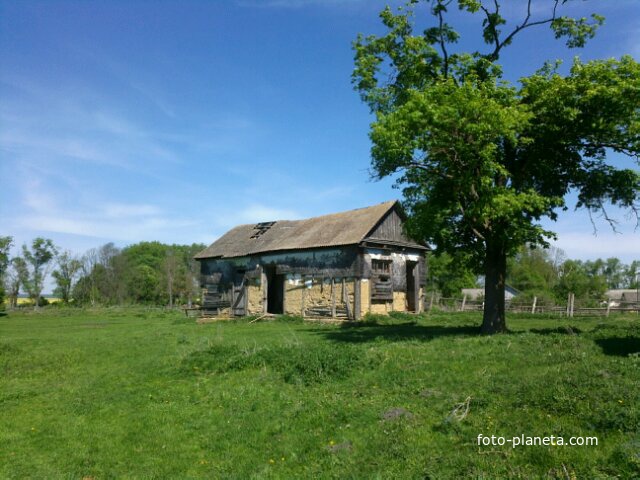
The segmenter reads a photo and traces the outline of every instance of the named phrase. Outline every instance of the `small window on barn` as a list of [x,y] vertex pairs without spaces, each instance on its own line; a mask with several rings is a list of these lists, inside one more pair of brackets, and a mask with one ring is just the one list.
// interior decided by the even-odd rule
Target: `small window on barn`
[[391,260],[372,259],[372,273],[379,275],[390,275],[391,271]]
[[393,288],[391,278],[391,274],[392,264],[391,260],[372,259],[371,263],[372,283],[371,297],[372,301],[386,301],[393,300]]
[[259,223],[254,226],[252,234],[250,237],[251,239],[255,239],[260,237],[261,236],[273,226],[273,225],[277,222],[274,221],[270,222],[263,222]]

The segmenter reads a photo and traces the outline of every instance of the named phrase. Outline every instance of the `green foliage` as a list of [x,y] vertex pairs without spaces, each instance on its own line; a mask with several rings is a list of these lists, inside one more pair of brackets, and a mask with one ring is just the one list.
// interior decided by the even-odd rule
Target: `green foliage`
[[9,236],[0,236],[0,308],[4,308],[3,307],[5,295],[5,275],[9,262],[9,251],[13,243],[13,238]]
[[428,279],[427,283],[429,287],[438,291],[446,298],[459,297],[462,289],[476,287],[477,283],[477,276],[465,261],[465,258],[458,255],[454,257],[445,252],[438,255],[430,253],[428,257]]
[[198,266],[192,257],[205,246],[200,244],[186,245],[168,245],[157,242],[142,242],[125,247],[121,250],[109,243],[96,250],[89,251],[84,258],[82,274],[73,289],[72,296],[76,302],[83,304],[95,304],[118,305],[134,303],[149,304],[173,304],[174,299],[188,304],[197,294],[197,277],[199,273]]
[[[62,309],[40,313],[18,312],[0,319],[0,444],[0,477],[5,478],[460,478],[634,478],[639,468],[637,434],[640,423],[639,321],[635,315],[603,319],[543,319],[514,315],[511,333],[489,339],[476,334],[480,314],[413,316],[413,322],[352,326],[283,322],[223,322],[205,325],[183,322],[184,315],[148,308]],[[478,447],[476,435],[597,436],[598,447]],[[462,421],[452,420],[452,410],[471,396],[468,415]]]
[[0,279],[3,276],[7,268],[9,261],[9,252],[11,247],[13,243],[13,238],[10,236],[0,236]]
[[71,296],[71,292],[78,275],[80,272],[82,267],[82,263],[79,259],[74,257],[69,251],[65,251],[57,256],[58,269],[54,270],[52,274],[57,286],[53,293],[62,299],[63,303],[69,303]]
[[569,293],[574,293],[577,298],[589,298],[598,300],[604,299],[604,293],[607,288],[606,279],[602,276],[596,275],[594,276],[587,273],[582,262],[573,260],[567,260],[562,266],[562,272],[558,283],[554,289],[557,297],[560,299],[566,298]]
[[181,367],[183,371],[199,375],[213,372],[220,373],[267,368],[272,369],[287,383],[310,385],[320,383],[326,383],[348,377],[350,373],[368,366],[372,368],[376,366],[376,359],[372,358],[362,346],[351,346],[346,349],[337,350],[330,345],[320,344],[311,346],[294,343],[275,347],[245,347],[223,344],[210,347],[205,350],[194,352],[185,358]]
[[569,293],[573,293],[583,305],[590,304],[594,306],[598,305],[600,301],[605,300],[604,293],[607,289],[634,288],[635,284],[635,274],[637,266],[640,262],[634,261],[627,265],[623,264],[618,258],[598,259],[592,261],[568,260],[564,258],[564,253],[557,249],[544,249],[523,247],[513,259],[509,262],[507,279],[509,284],[522,292],[525,298],[531,299],[535,296],[544,303],[565,303]]
[[549,292],[554,288],[558,281],[559,275],[559,268],[563,260],[563,255],[556,249],[551,250],[536,248],[522,247],[518,253],[511,259],[508,265],[508,283],[521,292],[531,292],[541,294]]
[[[556,220],[558,210],[566,210],[565,195],[572,190],[578,192],[577,208],[586,208],[590,213],[603,211],[607,203],[633,209],[640,196],[640,173],[630,169],[621,169],[607,162],[607,153],[613,151],[637,158],[640,153],[640,65],[631,57],[585,62],[575,59],[569,74],[563,77],[551,63],[522,81],[519,87],[504,80],[498,61],[502,50],[521,30],[538,25],[548,24],[559,38],[566,37],[568,47],[582,47],[604,20],[595,14],[591,20],[557,16],[559,6],[566,2],[556,2],[546,19],[533,20],[530,9],[522,23],[509,27],[497,1],[490,7],[476,0],[457,1],[458,8],[481,16],[483,42],[491,47],[485,52],[450,53],[449,48],[459,38],[445,19],[452,1],[413,1],[395,13],[388,7],[380,14],[388,33],[381,36],[359,36],[354,44],[355,60],[353,83],[375,115],[370,134],[373,171],[378,178],[396,174],[398,185],[402,187],[409,216],[408,228],[413,236],[435,244],[438,252],[466,252],[475,271],[485,274],[493,296],[486,303],[487,320],[493,327],[504,328],[504,310],[493,304],[503,286],[507,257],[515,255],[524,244],[546,247],[555,234],[543,228],[540,221],[544,216]],[[413,13],[421,6],[429,8],[435,26],[418,27]]]
[[51,263],[57,253],[57,248],[50,239],[46,239],[41,237],[36,237],[32,242],[30,248],[24,243],[22,247],[22,255],[23,261],[19,263],[19,267],[18,272],[20,276],[20,283],[28,293],[30,298],[34,301],[35,307],[39,306],[39,301],[44,283],[49,272]]

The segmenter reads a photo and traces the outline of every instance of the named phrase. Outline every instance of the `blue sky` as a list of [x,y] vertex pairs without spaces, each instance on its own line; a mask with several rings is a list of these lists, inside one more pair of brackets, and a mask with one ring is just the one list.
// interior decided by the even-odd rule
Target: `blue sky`
[[[377,15],[386,2],[372,0],[98,1],[0,1],[0,233],[14,236],[18,245],[37,236],[51,237],[59,246],[79,253],[113,240],[119,247],[145,239],[174,243],[210,242],[237,223],[300,218],[370,205],[401,196],[389,180],[376,182],[369,180],[369,112],[349,83],[354,60],[351,43],[358,33],[382,33]],[[608,19],[598,36],[584,50],[566,50],[545,27],[522,35],[502,56],[508,78],[515,80],[536,70],[545,59],[598,58],[631,54],[640,59],[640,0],[598,1],[571,1],[567,14],[603,13]],[[558,245],[572,258],[619,257],[626,261],[640,257],[640,235],[619,211],[622,235],[614,235],[601,220],[597,238],[585,213],[566,212],[551,228],[559,233]],[[459,48],[474,48],[476,26],[472,18],[456,15],[455,23],[465,34]],[[524,13],[525,0],[509,0],[506,9],[512,19]],[[537,0],[540,6],[551,6],[551,0]]]

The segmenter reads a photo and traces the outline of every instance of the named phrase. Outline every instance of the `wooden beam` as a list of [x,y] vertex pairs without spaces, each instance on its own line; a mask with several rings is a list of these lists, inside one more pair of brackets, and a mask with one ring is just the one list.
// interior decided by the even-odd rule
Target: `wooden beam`
[[393,270],[394,268],[394,262],[392,259],[390,266],[390,275],[389,275],[391,290],[391,311],[394,311],[395,302],[394,301],[394,288],[393,290],[394,274]]
[[286,301],[287,281],[287,277],[285,273],[283,276],[282,274],[282,283],[283,281],[282,290],[282,310],[283,314],[287,314],[286,307]]
[[420,296],[419,273],[419,262],[416,262],[413,268],[413,273],[412,271],[413,276],[414,292],[413,291],[414,299],[414,313],[421,313],[421,300]]
[[336,318],[336,305],[335,284],[335,280],[332,276],[331,281],[331,314],[332,318]]
[[248,301],[249,291],[248,282],[246,279],[243,283],[244,300],[243,301],[243,312],[244,310],[243,316],[247,316],[249,312],[248,311],[249,302]]
[[361,281],[358,277],[354,281],[354,320],[361,320]]
[[263,312],[265,315],[268,311],[268,281],[267,276],[264,270],[264,267],[260,267],[261,272],[260,274],[260,278],[262,289]]
[[301,315],[304,319],[305,316],[305,312],[306,288],[306,277],[302,275],[302,279],[301,308]]
[[343,301],[344,301],[347,314],[347,318],[352,319],[353,319],[349,302],[345,278],[343,276],[342,283],[342,287]]

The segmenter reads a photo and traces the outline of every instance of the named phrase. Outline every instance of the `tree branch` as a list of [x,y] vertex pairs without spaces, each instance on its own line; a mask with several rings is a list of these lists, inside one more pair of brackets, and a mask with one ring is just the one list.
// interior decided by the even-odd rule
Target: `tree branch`
[[639,156],[637,152],[628,146],[615,143],[607,142],[583,142],[581,145],[582,148],[609,148],[614,150],[619,153],[623,154],[629,157],[636,158]]
[[[527,7],[527,14],[523,22],[519,25],[501,41],[494,23],[492,26],[495,38],[495,49],[490,53],[483,56],[492,61],[494,61],[498,59],[502,48],[511,42],[511,41],[517,34],[523,30],[531,27],[550,23],[557,19],[557,10],[560,0],[554,0],[554,5],[551,18],[532,22],[530,22],[531,16],[531,6],[532,0],[528,0]],[[491,14],[487,8],[483,6],[481,6],[489,23],[491,24],[490,19]],[[497,7],[497,0],[494,0],[496,7],[494,14],[498,15],[499,11]]]
[[[447,79],[448,77],[449,63],[449,57],[444,36],[444,32],[443,28],[444,24],[444,17],[443,12],[445,11],[441,8],[437,10],[437,14],[439,21],[439,41],[440,47],[442,51],[443,57],[443,70],[444,78]],[[445,3],[439,0],[438,4],[446,8],[451,2],[451,0]]]

